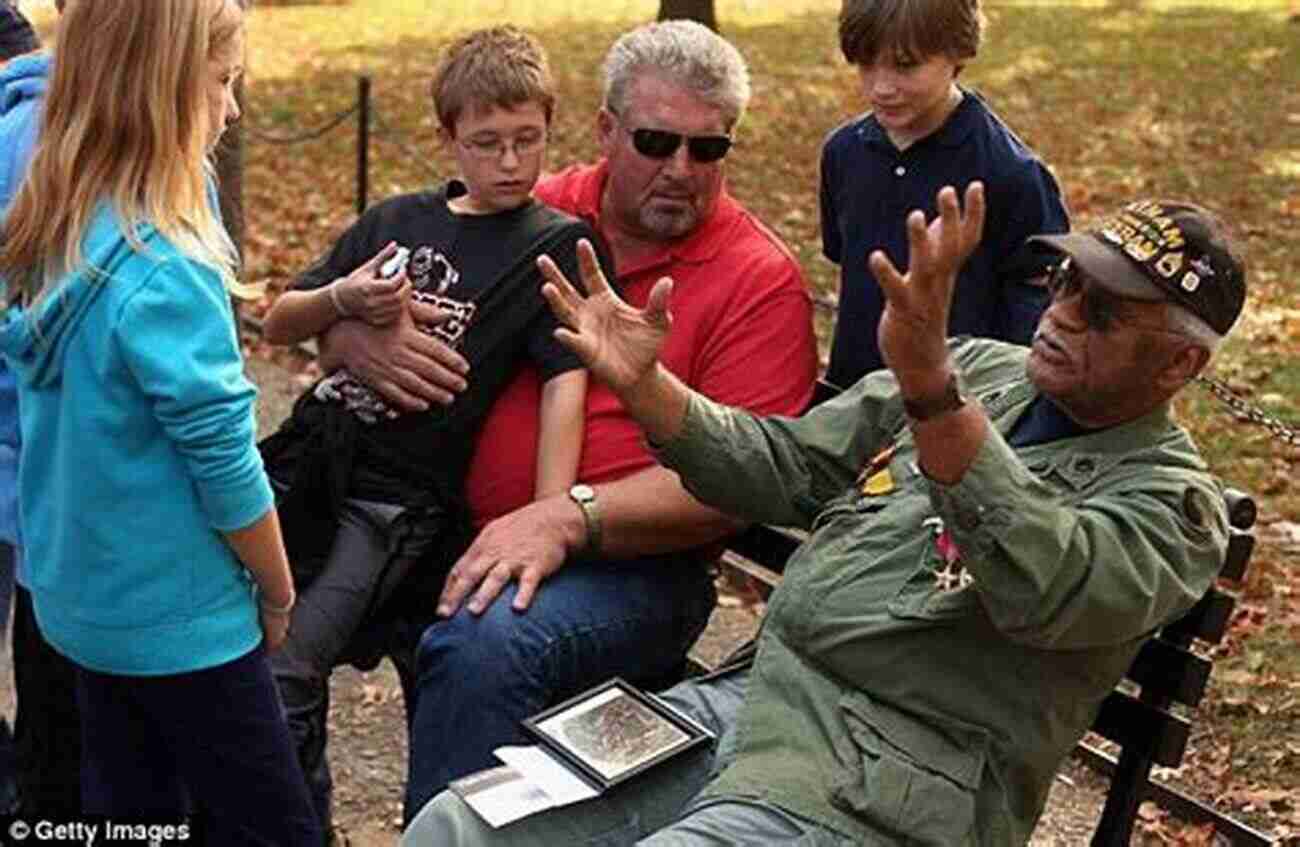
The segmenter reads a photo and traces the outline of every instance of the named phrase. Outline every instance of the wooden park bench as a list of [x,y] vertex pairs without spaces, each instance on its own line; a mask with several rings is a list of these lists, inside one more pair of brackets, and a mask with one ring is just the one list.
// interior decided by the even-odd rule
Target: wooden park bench
[[[1118,759],[1087,743],[1080,743],[1076,755],[1111,776],[1105,807],[1091,842],[1096,847],[1128,845],[1139,806],[1150,799],[1179,819],[1198,825],[1209,823],[1234,845],[1273,845],[1273,839],[1168,786],[1149,780],[1152,766],[1178,767],[1188,746],[1194,712],[1207,690],[1213,660],[1192,648],[1197,642],[1210,647],[1221,641],[1229,625],[1236,602],[1234,595],[1215,585],[1188,612],[1145,642],[1122,683],[1107,697],[1091,728],[1094,734],[1120,747]],[[765,597],[780,583],[785,563],[807,535],[797,530],[758,525],[732,538],[720,559],[720,566],[744,577]],[[1220,580],[1241,584],[1254,546],[1255,503],[1246,493],[1229,489],[1225,495],[1230,523],[1229,545],[1219,573]],[[834,393],[834,389],[820,384],[816,401]]]

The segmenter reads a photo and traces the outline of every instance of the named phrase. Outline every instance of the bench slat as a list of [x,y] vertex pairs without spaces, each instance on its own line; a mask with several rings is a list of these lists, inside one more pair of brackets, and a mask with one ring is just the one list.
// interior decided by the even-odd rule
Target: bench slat
[[760,563],[763,570],[772,575],[772,579],[766,584],[773,586],[778,585],[787,560],[807,535],[796,530],[756,524],[731,538],[728,543],[728,551],[735,553],[755,564]]
[[721,557],[722,564],[750,577],[757,583],[756,588],[765,601],[782,579],[781,574],[731,550],[725,550]]
[[1174,768],[1180,764],[1190,736],[1190,723],[1185,719],[1145,703],[1123,692],[1112,691],[1105,700],[1092,728],[1095,733],[1128,749],[1136,751],[1148,751],[1153,763]]
[[1222,591],[1216,587],[1212,587],[1183,617],[1165,627],[1160,636],[1174,643],[1189,644],[1193,638],[1211,644],[1218,644],[1227,630],[1236,601],[1233,596]]
[[1251,496],[1242,490],[1233,488],[1225,488],[1224,493],[1224,499],[1228,514],[1230,526],[1242,530],[1248,530],[1254,526],[1257,516],[1257,508],[1255,502]]
[[1255,545],[1255,537],[1252,533],[1234,528],[1230,530],[1228,549],[1225,557],[1225,561],[1220,573],[1221,578],[1236,582],[1242,581]]
[[1205,694],[1212,667],[1211,661],[1184,648],[1157,637],[1146,640],[1126,675],[1131,680],[1142,687],[1142,692],[1149,698],[1166,698],[1190,706],[1197,706]]

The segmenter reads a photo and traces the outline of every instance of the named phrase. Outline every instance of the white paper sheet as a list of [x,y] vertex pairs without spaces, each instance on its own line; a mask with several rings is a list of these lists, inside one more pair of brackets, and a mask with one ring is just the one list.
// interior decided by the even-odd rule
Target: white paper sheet
[[537,746],[506,746],[494,750],[495,755],[507,765],[478,772],[450,783],[449,787],[457,794],[491,826],[497,828],[547,809],[567,805],[598,796],[597,791],[577,777]]

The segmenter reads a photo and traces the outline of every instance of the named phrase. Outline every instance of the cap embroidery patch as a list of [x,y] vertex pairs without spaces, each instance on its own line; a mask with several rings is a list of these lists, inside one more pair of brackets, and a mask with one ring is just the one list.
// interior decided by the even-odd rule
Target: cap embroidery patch
[[1166,278],[1173,278],[1181,268],[1183,264],[1183,255],[1180,251],[1163,255],[1155,264],[1156,271]]
[[1189,263],[1199,276],[1205,278],[1210,278],[1214,276],[1215,272],[1211,263],[1207,256],[1200,256]]
[[1120,247],[1126,254],[1139,263],[1147,263],[1152,259],[1161,256],[1155,265],[1155,270],[1167,279],[1174,278],[1182,268],[1183,255],[1181,251],[1185,243],[1183,232],[1158,203],[1146,201],[1131,204],[1103,224],[1100,231],[1104,238]]

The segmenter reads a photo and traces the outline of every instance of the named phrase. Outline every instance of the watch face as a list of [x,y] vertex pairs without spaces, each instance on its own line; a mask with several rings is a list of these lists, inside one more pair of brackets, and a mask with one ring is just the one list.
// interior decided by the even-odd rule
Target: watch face
[[594,499],[595,495],[594,491],[590,486],[583,484],[577,484],[572,487],[569,493],[575,500],[586,501]]

